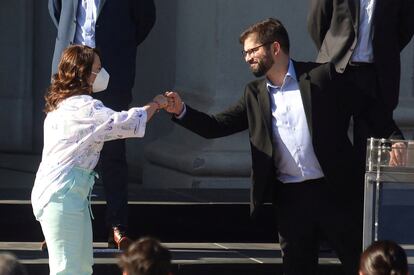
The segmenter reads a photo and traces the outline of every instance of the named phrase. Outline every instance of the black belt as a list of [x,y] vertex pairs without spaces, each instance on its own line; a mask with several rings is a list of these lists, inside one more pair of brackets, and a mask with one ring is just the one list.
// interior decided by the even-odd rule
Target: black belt
[[349,66],[356,67],[370,67],[374,65],[374,63],[364,62],[359,62],[349,61]]

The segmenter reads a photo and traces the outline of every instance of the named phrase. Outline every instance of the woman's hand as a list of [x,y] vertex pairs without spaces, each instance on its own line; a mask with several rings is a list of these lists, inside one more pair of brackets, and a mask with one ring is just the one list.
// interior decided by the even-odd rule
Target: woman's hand
[[167,98],[163,95],[159,94],[161,95],[158,95],[153,98],[153,102],[157,103],[158,105],[158,109],[164,109],[168,107],[168,102]]

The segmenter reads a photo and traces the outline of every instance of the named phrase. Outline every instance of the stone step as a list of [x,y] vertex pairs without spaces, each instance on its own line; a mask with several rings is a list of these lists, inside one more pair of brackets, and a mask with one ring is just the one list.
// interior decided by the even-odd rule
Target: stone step
[[[217,241],[242,242],[254,241],[259,242],[277,242],[276,221],[263,219],[254,221],[249,218],[249,207],[245,204],[223,204],[219,203],[211,204],[182,204],[177,203],[163,204],[146,202],[141,204],[133,203],[129,204],[129,232],[133,238],[149,235],[157,237],[164,241],[183,242]],[[5,234],[0,235],[0,241],[41,241],[43,237],[41,232],[40,225],[33,216],[31,205],[17,202],[0,203],[0,222]],[[95,241],[104,241],[108,238],[104,218],[106,204],[95,203],[91,206],[95,217],[93,221],[93,232]],[[265,212],[273,211],[270,207]]]
[[[150,235],[169,242],[205,242],[216,241],[239,242],[277,242],[276,223],[271,205],[266,206],[262,215],[255,220],[251,219],[249,214],[248,191],[244,190],[188,190],[166,189],[132,189],[129,193],[129,232],[133,238]],[[4,228],[11,228],[7,234],[0,235],[0,241],[28,242],[33,241],[39,241],[43,239],[39,223],[34,218],[30,201],[30,190],[24,189],[2,188],[0,192],[0,225]],[[105,215],[106,205],[101,188],[97,187],[94,191],[95,196],[92,203],[92,209],[95,219],[93,220],[94,240],[100,242],[106,241],[108,235],[105,224]]]
[[[279,244],[269,243],[234,243],[216,242],[214,243],[162,243],[172,251],[173,262],[173,273],[176,275],[191,275],[195,274],[204,275],[210,274],[221,275],[268,275],[282,275],[281,254]],[[0,242],[0,253],[4,251],[10,252],[16,255],[27,268],[30,274],[34,274],[38,275],[49,274],[47,253],[39,250],[40,243],[36,242]],[[115,249],[106,249],[106,243],[94,243],[94,274],[103,275],[107,275],[122,274],[117,266],[117,258],[121,253]],[[321,253],[319,269],[321,275],[342,274],[340,268],[338,259],[333,255],[329,253]]]

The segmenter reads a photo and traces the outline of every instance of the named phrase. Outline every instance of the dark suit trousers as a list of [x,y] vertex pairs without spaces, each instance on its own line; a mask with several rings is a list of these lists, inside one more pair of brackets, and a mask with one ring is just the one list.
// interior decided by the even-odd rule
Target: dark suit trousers
[[335,251],[342,263],[346,275],[353,275],[357,274],[361,243],[359,243],[357,228],[354,224],[349,222],[349,218],[350,212],[345,210],[344,206],[338,198],[338,191],[333,188],[336,186],[328,184],[323,178],[318,180],[312,180],[300,183],[291,183],[278,185],[276,195],[276,205],[279,229],[279,238],[283,255],[283,269],[285,275],[317,275],[319,244],[320,238],[327,240],[330,245]]
[[391,125],[394,125],[393,116],[393,110],[388,109],[379,95],[379,86],[377,76],[374,65],[368,66],[354,66],[348,65],[346,70],[341,76],[342,83],[339,86],[343,89],[342,93],[348,97],[347,108],[353,111],[353,142],[355,149],[358,164],[357,179],[354,185],[351,185],[349,191],[355,199],[355,207],[354,212],[362,232],[363,208],[364,178],[366,157],[367,139],[371,137],[384,138],[388,138],[391,134]]
[[[105,142],[102,150],[97,168],[104,187],[107,205],[106,214],[106,223],[108,227],[115,226],[119,226],[126,229],[128,222],[128,168],[126,158],[125,138],[124,139]],[[121,96],[111,91],[108,90],[94,95],[94,98],[101,100],[105,106],[110,108],[116,111],[127,110],[131,101],[130,93],[126,93],[127,96]]]

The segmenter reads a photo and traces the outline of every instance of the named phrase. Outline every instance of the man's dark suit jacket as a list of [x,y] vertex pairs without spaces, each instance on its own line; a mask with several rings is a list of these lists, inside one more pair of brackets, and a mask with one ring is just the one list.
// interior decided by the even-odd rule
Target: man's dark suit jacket
[[[272,139],[272,120],[269,93],[266,87],[266,79],[260,79],[249,83],[246,87],[243,95],[235,105],[220,113],[213,115],[208,115],[187,106],[187,112],[181,120],[173,118],[175,122],[206,138],[215,138],[225,136],[248,129],[250,142],[252,162],[251,175],[252,180],[251,197],[251,211],[253,216],[268,196],[273,193],[273,189],[278,183],[276,178],[277,168],[274,164],[275,145]],[[351,143],[347,135],[349,116],[348,112],[344,109],[340,99],[332,86],[332,77],[336,74],[332,64],[322,64],[293,62],[299,84],[305,112],[315,153],[324,173],[330,184],[349,184],[353,161],[353,151]]]
[[[135,75],[135,65],[137,46],[147,37],[155,22],[155,8],[153,0],[100,0],[100,4],[98,8],[98,18],[96,24],[96,47],[100,52],[102,56],[102,66],[106,68],[110,75],[108,90],[127,93],[130,93],[134,83]],[[52,67],[52,74],[56,73],[58,64],[63,50],[74,42],[76,27],[76,19],[78,4],[79,0],[49,0],[49,12],[54,23],[58,30],[55,46]]]
[[[398,104],[400,73],[400,53],[404,47],[408,44],[412,37],[414,32],[414,0],[376,0],[375,5],[373,19],[373,48],[375,63],[375,67],[377,72],[380,90],[380,94],[385,103],[392,111]],[[337,72],[343,73],[350,59],[357,42],[359,22],[360,0],[311,0],[309,16],[308,17],[308,29],[313,40],[319,50],[317,61],[321,63],[330,62],[335,64]]]

